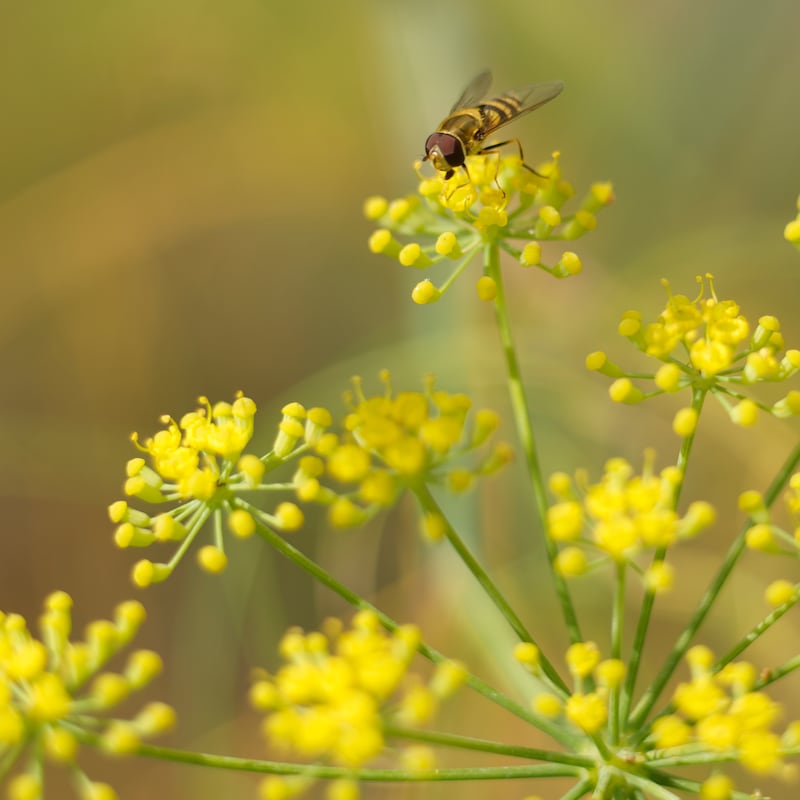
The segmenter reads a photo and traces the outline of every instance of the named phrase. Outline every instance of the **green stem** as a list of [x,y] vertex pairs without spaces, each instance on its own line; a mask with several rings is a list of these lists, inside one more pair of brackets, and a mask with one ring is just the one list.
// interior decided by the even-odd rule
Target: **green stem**
[[[676,641],[661,670],[643,695],[632,715],[629,727],[633,730],[643,727],[643,722],[651,710],[700,627],[745,548],[745,535],[750,526],[749,521],[744,526],[730,547],[723,562],[686,627]],[[770,507],[785,486],[800,460],[800,445],[797,445],[784,462],[764,496],[765,507]]]
[[[339,581],[318,564],[306,556],[255,517],[257,532],[267,543],[285,557],[296,564],[357,609],[369,609],[377,614],[381,622],[387,630],[394,631],[400,626],[397,622]],[[468,686],[492,702],[546,733],[552,738],[566,746],[571,746],[572,737],[555,723],[517,703],[503,693],[495,689],[471,673],[465,681]],[[421,643],[418,649],[421,654],[436,664],[450,660],[439,651]],[[244,507],[244,503],[236,503]]]
[[593,783],[591,779],[587,778],[584,778],[562,795],[561,800],[578,800],[583,797],[592,790]]
[[[418,782],[423,779],[430,781],[462,781],[539,778],[546,777],[575,777],[585,771],[580,767],[563,764],[542,764],[536,765],[439,769],[431,773],[422,775],[416,771],[393,769],[357,769],[316,764],[304,764],[243,758],[182,750],[145,744],[140,744],[134,754],[144,757],[231,771],[279,775],[297,775],[321,779],[332,779],[347,778],[361,781],[395,783]],[[84,733],[78,737],[82,744],[100,747],[100,736],[92,733]]]
[[497,326],[506,363],[511,403],[517,429],[523,449],[529,478],[534,496],[541,529],[543,534],[550,571],[571,642],[578,642],[583,640],[572,600],[565,579],[555,570],[555,562],[558,552],[556,544],[547,536],[546,514],[548,506],[544,480],[538,458],[534,434],[519,363],[513,340],[501,274],[499,246],[496,240],[488,240],[485,245],[485,273],[494,280],[496,286],[495,311]]
[[592,757],[508,744],[454,734],[407,728],[388,724],[382,728],[388,736],[428,743],[435,745],[496,754],[525,759],[589,768],[595,766]]
[[[617,562],[616,569],[615,594],[612,612],[611,629],[611,657],[615,659],[621,659],[626,589],[626,566],[624,562]],[[617,686],[611,690],[610,698],[609,729],[609,736],[611,744],[618,744],[619,740],[620,720],[620,692]]]
[[535,644],[540,651],[540,663],[542,670],[554,687],[563,693],[569,693],[568,688],[553,665],[547,660],[539,646],[497,586],[472,553],[453,527],[426,485],[422,484],[414,488],[414,493],[424,511],[436,514],[444,521],[446,528],[446,537],[464,563],[521,640]]
[[717,662],[712,669],[714,673],[719,671],[744,651],[769,629],[783,616],[792,608],[795,606],[800,598],[796,598],[776,608],[758,623],[746,634],[722,657]]
[[[628,663],[628,669],[622,695],[622,718],[627,719],[634,692],[655,601],[655,591],[647,590],[644,596]],[[677,509],[693,444],[695,439],[695,431],[682,439],[676,465],[680,471],[681,479],[675,489],[673,497],[673,510]],[[707,392],[702,389],[694,389],[691,406],[699,418]],[[653,555],[653,564],[662,562],[666,555],[667,547],[659,547]],[[632,724],[635,730],[639,723],[633,719]]]
[[753,688],[755,690],[760,689],[778,680],[788,674],[800,668],[800,656],[795,656],[780,666],[769,670],[767,674],[756,681]]

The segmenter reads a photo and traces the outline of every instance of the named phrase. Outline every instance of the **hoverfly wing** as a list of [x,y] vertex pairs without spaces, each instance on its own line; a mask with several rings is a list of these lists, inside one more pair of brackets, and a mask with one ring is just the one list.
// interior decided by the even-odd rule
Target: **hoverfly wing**
[[521,116],[534,110],[558,96],[565,85],[560,81],[547,82],[532,84],[523,88],[509,91],[503,94],[485,101],[481,106],[484,118],[484,124],[481,131],[480,138],[485,138],[507,123]]
[[475,106],[486,97],[492,82],[492,75],[489,70],[485,70],[475,77],[467,86],[461,95],[451,108],[450,112],[451,114],[461,109]]

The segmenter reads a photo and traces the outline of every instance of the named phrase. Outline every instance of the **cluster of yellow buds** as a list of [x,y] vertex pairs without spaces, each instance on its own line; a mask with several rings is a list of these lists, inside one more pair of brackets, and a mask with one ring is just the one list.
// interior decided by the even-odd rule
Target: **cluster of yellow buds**
[[[549,487],[558,500],[547,509],[547,535],[561,547],[554,566],[565,578],[584,574],[590,567],[589,554],[593,553],[617,562],[634,562],[637,554],[662,550],[680,541],[693,537],[715,521],[715,511],[708,503],[701,501],[692,502],[681,517],[675,509],[675,494],[683,476],[677,467],[667,467],[657,474],[653,468],[654,454],[648,450],[642,475],[637,475],[629,463],[619,457],[606,462],[603,478],[590,486],[582,473],[575,482],[566,473],[556,473],[550,477]],[[671,588],[673,575],[669,564],[658,558],[641,571],[646,585],[653,592],[665,592]]]
[[[463,465],[463,458],[485,447],[499,426],[499,416],[491,410],[479,410],[470,415],[471,401],[467,396],[437,390],[430,379],[422,392],[393,392],[388,372],[381,374],[385,389],[379,394],[366,396],[359,381],[354,381],[354,390],[348,397],[350,411],[344,421],[345,434],[321,442],[317,456],[302,458],[298,475],[298,494],[302,499],[329,502],[330,522],[341,527],[359,524],[379,510],[393,504],[401,491],[424,484],[440,484],[455,492],[462,492],[471,488],[478,477],[492,474],[512,460],[511,446],[501,442],[479,454],[473,466]],[[320,486],[317,476],[325,473],[341,485],[356,484],[354,489],[333,494]]]
[[125,602],[117,607],[113,621],[99,620],[87,625],[85,641],[70,641],[72,598],[59,590],[48,597],[39,623],[41,640],[32,635],[24,618],[17,614],[0,612],[0,762],[7,771],[27,749],[31,756],[26,770],[17,774],[9,783],[9,798],[37,798],[41,796],[43,776],[42,758],[70,765],[81,800],[115,800],[117,795],[107,783],[91,781],[76,764],[81,737],[98,744],[109,754],[134,753],[143,738],[160,734],[174,726],[175,716],[173,709],[162,703],[149,703],[131,720],[115,719],[107,714],[132,693],[145,687],[161,672],[162,662],[157,653],[147,650],[134,651],[121,672],[100,672],[105,663],[131,641],[145,617],[144,608],[136,601]]
[[[365,217],[379,225],[368,240],[371,251],[391,257],[404,266],[425,269],[441,264],[450,264],[449,276],[435,284],[429,279],[417,283],[411,298],[419,304],[433,303],[446,291],[486,242],[495,240],[524,267],[535,266],[553,276],[563,278],[579,273],[583,267],[580,258],[573,251],[563,251],[549,267],[544,261],[541,242],[554,240],[565,241],[577,239],[596,227],[598,211],[614,200],[613,190],[610,183],[595,183],[572,214],[563,208],[575,193],[572,185],[561,177],[558,153],[532,171],[517,155],[507,156],[494,153],[467,157],[466,172],[458,171],[446,181],[441,175],[420,179],[417,194],[390,201],[382,197],[369,197],[364,206]],[[483,274],[476,284],[481,300],[493,300],[492,279]]]
[[[243,538],[253,533],[256,526],[247,513],[236,506],[239,495],[263,489],[262,479],[267,470],[273,470],[314,442],[331,422],[330,414],[324,409],[305,410],[296,403],[286,407],[272,450],[264,458],[243,452],[253,435],[256,406],[252,400],[239,393],[233,403],[219,402],[213,405],[204,397],[200,397],[201,407],[185,415],[177,422],[169,416],[162,417],[164,428],[141,443],[135,433],[132,438],[137,447],[149,456],[150,464],[142,456],[132,459],[127,463],[124,491],[127,496],[152,505],[171,504],[169,511],[153,515],[133,506],[129,500],[118,500],[109,507],[109,516],[116,525],[114,540],[120,548],[142,548],[157,543],[178,542],[176,554],[168,563],[156,563],[143,558],[134,567],[132,577],[136,585],[143,586],[162,581],[168,577],[205,524],[211,519],[217,536],[215,542],[198,549],[198,559],[202,567],[211,573],[223,570],[228,563],[221,537],[223,515],[227,516],[227,527],[235,535]],[[283,502],[272,512],[260,512],[264,522],[280,530],[294,530],[302,525],[304,515],[294,503]]]
[[[713,670],[714,655],[706,646],[695,646],[686,653],[692,679],[678,684],[673,694],[670,712],[657,717],[650,726],[648,744],[655,751],[648,763],[657,768],[661,760],[668,761],[673,754],[686,754],[688,748],[698,756],[704,755],[703,762],[736,761],[751,771],[760,774],[781,774],[785,767],[783,757],[788,751],[796,752],[800,739],[800,722],[791,722],[780,735],[771,729],[783,712],[779,704],[758,688],[758,674],[755,666],[747,662],[731,662],[718,671]],[[718,775],[713,778],[714,782],[729,785],[729,793],[721,796],[729,797],[733,786],[729,778],[723,779]]]
[[[253,706],[266,714],[263,727],[265,735],[272,745],[302,757],[350,767],[360,766],[386,751],[386,724],[411,727],[425,724],[433,717],[440,701],[453,693],[465,680],[467,673],[463,666],[451,661],[439,663],[427,683],[410,673],[411,662],[420,644],[420,631],[413,625],[402,626],[391,632],[385,630],[374,612],[365,610],[356,614],[349,630],[337,619],[327,619],[323,632],[305,633],[297,628],[290,629],[281,640],[280,653],[284,663],[274,675],[264,672],[257,673],[250,695]],[[403,763],[407,768],[427,772],[434,768],[433,754],[415,747],[408,749]],[[271,777],[264,782],[264,797],[277,797],[290,779]],[[345,790],[335,782],[330,790],[336,794]]]
[[[615,402],[633,404],[664,393],[676,393],[682,390],[714,394],[736,425],[749,426],[756,422],[759,410],[781,417],[800,415],[800,391],[793,390],[770,405],[752,399],[740,391],[742,387],[764,382],[776,383],[785,381],[800,372],[800,349],[786,350],[778,319],[773,316],[761,316],[754,330],[734,300],[721,300],[716,296],[711,275],[696,278],[701,287],[695,299],[669,293],[665,308],[654,322],[645,323],[639,311],[629,311],[624,314],[618,329],[638,350],[661,363],[657,371],[648,375],[626,371],[610,360],[604,352],[594,352],[587,357],[586,366],[614,380],[608,392]],[[693,435],[698,417],[697,408],[685,407],[676,414],[673,424],[675,432],[684,437]],[[637,385],[644,380],[652,381],[655,387],[648,393]]]

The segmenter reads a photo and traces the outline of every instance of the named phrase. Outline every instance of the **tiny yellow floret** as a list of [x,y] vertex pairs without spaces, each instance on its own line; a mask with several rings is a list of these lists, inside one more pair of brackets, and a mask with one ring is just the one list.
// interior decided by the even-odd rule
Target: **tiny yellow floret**
[[533,669],[538,668],[540,661],[540,652],[538,647],[534,644],[530,642],[521,642],[514,646],[513,652],[514,658],[529,669]]
[[578,678],[585,678],[589,676],[600,661],[601,655],[598,647],[593,641],[586,642],[578,642],[569,646],[566,653],[566,661],[571,673]]
[[246,509],[234,509],[228,516],[227,520],[230,531],[237,537],[242,539],[250,537],[255,533],[256,525],[254,518]]
[[365,217],[370,220],[377,220],[388,212],[388,202],[385,197],[377,196],[371,196],[365,200],[363,208]]
[[223,551],[213,545],[206,545],[199,550],[197,554],[197,559],[200,566],[206,571],[212,574],[218,574],[224,571],[227,565],[228,558]]
[[675,433],[679,436],[686,438],[692,436],[695,432],[698,420],[698,414],[695,408],[687,407],[679,410],[674,416],[672,426]]
[[431,281],[426,279],[416,285],[412,292],[412,300],[419,305],[429,304],[434,302],[439,299],[441,293]]
[[561,715],[563,708],[562,701],[555,695],[547,692],[543,692],[536,695],[532,702],[532,707],[535,712],[549,719],[554,719]]
[[479,299],[484,302],[489,302],[495,299],[497,291],[497,286],[495,280],[487,275],[483,275],[478,279],[476,288]]
[[720,773],[711,776],[702,783],[700,791],[700,796],[701,800],[730,800],[734,789],[734,783],[729,777]]
[[789,581],[784,579],[779,579],[770,583],[765,590],[765,598],[767,603],[773,607],[777,607],[793,601],[797,598],[797,589],[795,585]]
[[751,427],[757,422],[758,416],[758,407],[755,402],[749,399],[744,399],[731,409],[729,413],[731,419],[734,423],[744,427]]
[[588,566],[588,560],[584,551],[577,547],[564,547],[558,554],[554,562],[554,566],[558,574],[566,578],[577,577],[586,573]]
[[773,530],[771,525],[766,523],[759,523],[754,525],[747,531],[745,539],[747,546],[751,549],[755,550],[768,551],[774,548],[775,544],[775,540]]
[[524,266],[533,266],[541,263],[541,247],[539,243],[535,242],[528,242],[525,246],[522,251],[520,258],[520,263]]
[[591,734],[596,732],[607,722],[608,712],[605,700],[596,693],[583,694],[577,693],[569,697],[566,703],[565,712],[568,719],[585,732]]

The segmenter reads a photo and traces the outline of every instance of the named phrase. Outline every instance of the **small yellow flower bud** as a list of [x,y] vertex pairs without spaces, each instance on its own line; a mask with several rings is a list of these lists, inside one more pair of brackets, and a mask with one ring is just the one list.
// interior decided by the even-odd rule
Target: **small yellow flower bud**
[[588,563],[586,555],[584,551],[577,547],[566,547],[559,552],[555,560],[554,565],[557,572],[565,578],[576,577],[585,574],[588,568]]
[[561,220],[561,217],[557,209],[552,206],[543,206],[539,211],[539,217],[550,229],[560,224]]
[[227,522],[229,530],[237,537],[243,539],[252,536],[256,529],[256,524],[254,519],[250,513],[244,509],[235,509],[228,515]]
[[494,279],[486,275],[479,277],[477,284],[477,293],[480,300],[484,302],[489,302],[495,299],[497,287]]
[[59,727],[49,727],[46,731],[44,738],[45,749],[49,757],[54,760],[62,762],[72,762],[76,757],[79,745],[77,740],[71,732]]
[[540,662],[540,655],[539,648],[534,644],[530,642],[521,642],[514,646],[513,654],[515,659],[530,670],[538,669]]
[[176,721],[176,714],[173,708],[167,704],[162,702],[151,702],[144,707],[136,716],[133,721],[139,734],[143,736],[150,736],[159,734],[174,728]]
[[657,371],[654,378],[654,382],[662,391],[671,392],[677,391],[680,387],[680,380],[683,373],[679,367],[675,364],[670,362],[662,365]]
[[390,231],[386,229],[377,229],[371,235],[368,241],[368,245],[371,252],[378,254],[384,254],[393,258],[398,258],[402,246],[392,235]]
[[259,484],[263,476],[265,469],[265,464],[258,457],[253,454],[245,454],[240,457],[237,466],[238,470],[242,473],[249,486],[253,487]]
[[376,220],[388,212],[388,202],[384,197],[378,196],[371,196],[364,201],[363,211],[366,218],[370,220]]
[[417,243],[411,243],[403,246],[398,255],[398,259],[401,265],[408,267],[423,268],[430,266],[431,260],[422,250],[421,246]]
[[573,644],[567,649],[566,660],[571,673],[578,678],[585,678],[589,676],[601,659],[600,652],[597,646],[594,642],[589,641],[587,642],[578,642]]
[[746,545],[751,549],[755,550],[768,551],[774,548],[775,542],[771,524],[765,523],[757,523],[748,530],[745,537]]
[[779,579],[770,583],[765,591],[765,596],[766,602],[774,608],[793,601],[797,598],[797,588],[790,581]]
[[549,693],[544,692],[537,695],[532,702],[532,707],[535,712],[549,719],[554,719],[561,715],[563,709],[562,704],[558,697]]
[[228,559],[224,552],[214,545],[206,545],[199,550],[197,554],[197,560],[200,566],[206,571],[212,574],[218,574],[224,571],[227,566]]
[[641,314],[637,311],[632,310],[625,312],[618,326],[618,333],[627,338],[631,338],[637,335],[641,329]]
[[530,242],[525,245],[522,251],[520,258],[520,263],[524,266],[531,266],[541,264],[541,246],[536,242]]
[[140,650],[131,654],[125,667],[124,674],[132,689],[139,689],[149,684],[163,670],[163,663],[161,658],[155,651],[147,650]]
[[624,662],[618,659],[607,659],[597,664],[597,676],[600,684],[609,688],[616,688],[621,685],[626,673],[626,668]]
[[664,749],[681,746],[689,742],[691,735],[691,729],[688,724],[679,717],[675,715],[668,715],[657,718],[653,723],[651,731],[657,748]]
[[670,565],[662,561],[659,561],[652,564],[646,571],[644,577],[645,585],[648,590],[655,594],[664,594],[671,590],[674,582],[674,571]]
[[360,794],[360,789],[357,781],[348,779],[338,779],[330,782],[326,790],[326,800],[359,800]]
[[402,762],[405,768],[420,776],[432,773],[436,767],[436,761],[434,752],[430,747],[420,745],[406,747],[403,751],[401,757]]
[[695,408],[688,407],[679,410],[673,419],[673,431],[679,436],[686,438],[694,434],[698,420],[698,414]]
[[283,531],[295,531],[302,527],[304,520],[304,516],[302,511],[296,504],[289,502],[283,502],[276,507],[274,514],[277,528]]
[[140,743],[139,737],[134,727],[131,723],[119,721],[113,721],[101,737],[101,746],[106,752],[117,755],[123,755],[133,753],[138,747]]
[[700,793],[701,800],[730,800],[734,789],[734,783],[728,776],[721,774],[715,774],[705,780],[701,786]]
[[436,254],[453,258],[457,258],[461,256],[462,252],[457,239],[454,233],[450,231],[446,231],[438,236],[435,246]]
[[635,386],[629,378],[620,378],[612,383],[609,389],[609,395],[614,402],[628,404],[636,404],[642,401],[644,398],[642,391]]
[[155,563],[148,560],[141,560],[134,565],[131,575],[134,584],[140,588],[144,588],[154,583],[161,582],[171,575],[172,569],[169,565]]
[[758,410],[756,403],[748,399],[744,399],[731,409],[729,413],[731,419],[734,423],[744,427],[748,427],[752,426],[757,422]]
[[595,733],[607,722],[608,712],[605,700],[596,693],[583,694],[577,693],[569,697],[566,703],[565,710],[568,719],[588,734]]
[[576,253],[568,251],[563,253],[561,258],[554,268],[554,275],[566,277],[579,274],[583,268],[582,261]]
[[784,236],[787,241],[794,244],[800,244],[800,218],[788,222],[784,229]]
[[420,529],[423,536],[431,542],[435,542],[441,540],[446,535],[447,529],[447,524],[444,518],[439,514],[435,512],[427,512],[420,518]]
[[416,285],[412,293],[412,300],[419,305],[429,304],[438,300],[441,294],[432,282],[426,279]]

